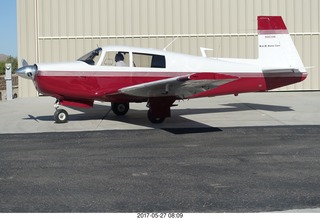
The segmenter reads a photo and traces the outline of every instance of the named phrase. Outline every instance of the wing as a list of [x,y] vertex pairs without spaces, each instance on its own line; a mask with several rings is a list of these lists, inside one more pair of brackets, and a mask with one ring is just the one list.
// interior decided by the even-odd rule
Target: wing
[[175,77],[156,81],[140,84],[123,88],[119,90],[119,93],[125,94],[133,96],[144,97],[152,97],[171,96],[175,96],[183,99],[208,90],[213,89],[217,87],[238,79],[238,77],[221,74],[213,73],[195,73],[188,75]]

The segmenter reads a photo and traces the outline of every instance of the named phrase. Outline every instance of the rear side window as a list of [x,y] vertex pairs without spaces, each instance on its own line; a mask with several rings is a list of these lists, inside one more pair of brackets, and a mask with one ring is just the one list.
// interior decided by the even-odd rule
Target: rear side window
[[165,56],[161,55],[151,54],[137,53],[133,53],[133,63],[134,67],[154,68],[166,68],[166,63]]

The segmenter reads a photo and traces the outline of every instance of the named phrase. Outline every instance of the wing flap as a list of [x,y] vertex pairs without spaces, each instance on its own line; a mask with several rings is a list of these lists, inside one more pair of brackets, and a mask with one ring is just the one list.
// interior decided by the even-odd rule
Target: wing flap
[[183,99],[202,92],[209,90],[238,79],[238,77],[221,74],[213,73],[195,73],[189,75],[181,76],[150,82],[127,87],[119,90],[119,93],[125,94],[133,96],[144,97],[152,97],[171,96],[175,96]]

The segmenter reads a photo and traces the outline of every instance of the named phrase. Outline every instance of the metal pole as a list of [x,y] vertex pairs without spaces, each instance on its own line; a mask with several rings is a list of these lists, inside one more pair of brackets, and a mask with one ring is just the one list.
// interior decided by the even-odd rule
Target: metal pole
[[12,100],[12,67],[11,63],[7,63],[5,64],[6,70],[5,74],[6,86],[6,94],[7,100]]

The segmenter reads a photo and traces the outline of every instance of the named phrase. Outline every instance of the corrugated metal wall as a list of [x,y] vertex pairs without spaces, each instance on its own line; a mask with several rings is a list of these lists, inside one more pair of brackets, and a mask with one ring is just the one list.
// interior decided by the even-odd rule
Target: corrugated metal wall
[[[257,54],[256,19],[258,15],[281,15],[284,19],[306,66],[314,66],[309,72],[309,77],[305,82],[284,88],[283,90],[297,89],[302,90],[320,90],[319,75],[320,25],[319,18],[320,5],[319,0],[172,0],[38,0],[18,0],[18,22],[19,60],[23,57],[27,58],[29,62],[49,62],[74,60],[86,52],[100,45],[114,44],[157,48],[162,49],[177,37],[168,50],[196,55],[200,55],[199,47],[215,48],[211,55],[223,57],[256,58]],[[31,83],[21,80],[20,96],[28,96],[36,94]]]

